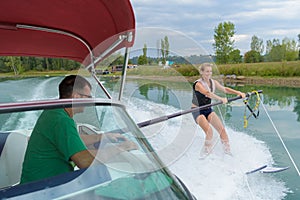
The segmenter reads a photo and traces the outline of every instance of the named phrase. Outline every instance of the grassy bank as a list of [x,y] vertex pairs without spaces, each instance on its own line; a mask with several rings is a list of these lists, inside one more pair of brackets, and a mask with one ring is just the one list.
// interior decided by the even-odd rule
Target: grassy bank
[[[300,87],[300,61],[295,61],[291,62],[275,62],[253,63],[230,64],[222,65],[217,65],[217,69],[214,69],[214,74],[220,74],[224,75],[224,80],[226,82],[238,83],[245,84],[268,85],[281,85],[293,87]],[[180,81],[182,80],[192,82],[199,78],[199,73],[197,70],[198,66],[186,65],[181,65],[179,66],[173,67],[165,69],[163,67],[155,66],[140,66],[137,68],[128,70],[127,75],[132,76],[159,80],[164,79],[170,81]],[[236,75],[237,79],[232,78],[226,79],[225,77],[228,75]]]
[[[217,65],[217,67],[214,71],[214,74],[221,74],[225,76],[229,75],[243,76],[243,79],[223,79],[227,82],[235,82],[248,84],[269,85],[282,85],[296,87],[300,87],[300,61],[294,61],[292,62],[275,62],[253,63],[230,64],[224,65]],[[198,78],[199,78],[198,65],[194,66],[190,65],[178,65],[165,69],[160,66],[140,66],[137,68],[127,70],[127,75],[131,78],[140,78],[182,82],[183,81],[187,81],[192,82]],[[78,74],[84,75],[89,73],[85,71],[73,70],[75,71],[28,71],[18,75],[14,75],[14,73],[0,73],[0,78],[19,78],[30,77],[53,76],[64,76],[67,74]],[[121,74],[121,72],[116,73],[107,75],[104,76],[117,76]]]
[[[293,61],[289,62],[274,62],[252,63],[229,64],[223,65],[217,65],[216,69],[213,70],[215,75],[217,70],[219,74],[228,75],[244,76],[249,77],[253,76],[254,77],[300,77],[300,61]],[[198,76],[199,74],[197,69],[199,65],[178,65],[174,67],[164,69],[163,67],[159,66],[150,66],[144,65],[146,66],[140,66],[137,68],[128,70],[128,74],[132,75],[153,76],[174,76],[178,75],[185,76]]]
[[292,61],[288,62],[274,62],[252,63],[230,64],[222,65],[218,65],[218,69],[221,75],[222,74],[227,75],[234,74],[238,76],[245,76],[250,77],[248,76],[269,77],[300,77],[300,61]]
[[[250,77],[268,77],[272,78],[277,77],[300,77],[300,61],[293,61],[289,62],[273,62],[251,63],[229,64],[223,65],[219,64],[215,70],[214,68],[214,74],[232,75]],[[143,65],[136,68],[127,70],[128,75],[145,76],[185,76],[189,77],[194,76],[199,76],[198,67],[200,65],[190,65],[185,64],[181,65],[178,65],[167,68],[164,68],[160,66],[155,66]],[[62,76],[66,74],[78,74],[79,70],[70,71],[66,71],[62,70],[60,71],[27,71],[20,74],[16,76],[13,72],[7,73],[0,73],[0,77],[12,77],[17,76],[21,77],[50,76]],[[114,74],[119,75],[120,71]],[[84,73],[80,70],[80,74]]]

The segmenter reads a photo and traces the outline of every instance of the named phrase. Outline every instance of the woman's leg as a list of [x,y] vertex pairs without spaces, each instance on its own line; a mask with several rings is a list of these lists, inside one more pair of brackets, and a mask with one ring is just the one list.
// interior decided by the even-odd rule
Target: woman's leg
[[205,139],[205,149],[207,153],[211,151],[212,145],[213,132],[211,127],[209,123],[204,115],[199,115],[196,120],[198,124],[203,130],[204,131],[206,136]]
[[219,118],[215,112],[213,112],[208,116],[208,120],[210,124],[211,123],[213,127],[217,130],[220,136],[224,149],[225,153],[230,153],[230,150],[229,139],[224,126]]

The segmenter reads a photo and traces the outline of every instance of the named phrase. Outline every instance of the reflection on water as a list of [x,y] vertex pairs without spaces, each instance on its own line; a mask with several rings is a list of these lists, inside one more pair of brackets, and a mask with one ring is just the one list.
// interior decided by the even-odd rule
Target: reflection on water
[[[271,86],[255,86],[260,88],[255,88],[263,90],[263,104],[273,109],[278,109],[284,111],[284,110],[288,110],[294,112],[297,116],[297,121],[300,121],[300,88],[281,87]],[[245,86],[241,87],[236,87],[237,89],[245,91],[250,91],[254,89],[254,88],[253,86]]]
[[[159,101],[164,104],[168,104],[170,99],[169,96],[170,90],[168,90],[165,86],[157,84],[146,84],[139,87],[139,94],[143,96],[148,100],[151,100],[156,102]],[[155,91],[156,95],[151,95],[152,90],[153,91]]]

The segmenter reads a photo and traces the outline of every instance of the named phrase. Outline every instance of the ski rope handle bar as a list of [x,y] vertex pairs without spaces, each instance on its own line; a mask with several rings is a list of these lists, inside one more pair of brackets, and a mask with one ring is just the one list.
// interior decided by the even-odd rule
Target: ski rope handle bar
[[[255,105],[252,109],[249,104],[249,99],[252,95],[246,95],[248,96],[244,99],[244,103],[246,106],[245,105],[244,116],[244,128],[247,128],[248,124],[248,119],[252,116],[257,119],[259,115],[259,107],[261,99],[260,98],[259,91],[252,91],[252,93],[250,94],[254,94],[256,96],[256,100]],[[246,113],[247,107],[250,112],[249,116],[247,118]]]
[[[164,121],[166,121],[172,118],[173,118],[190,113],[197,111],[206,109],[210,107],[218,105],[223,104],[222,100],[217,102],[213,103],[198,107],[187,110],[181,111],[171,114],[156,118],[142,122],[136,124],[140,128],[148,126],[154,124]],[[258,90],[258,91],[246,93],[246,97],[248,97],[252,95],[262,93],[262,90]],[[228,98],[228,103],[242,98],[241,96],[235,96],[237,97]]]

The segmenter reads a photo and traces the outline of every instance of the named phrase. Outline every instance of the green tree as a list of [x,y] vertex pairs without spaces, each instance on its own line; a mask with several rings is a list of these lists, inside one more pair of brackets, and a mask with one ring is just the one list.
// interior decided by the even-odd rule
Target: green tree
[[169,55],[169,41],[167,36],[165,36],[164,39],[161,39],[161,48],[162,62],[165,66],[166,62],[166,61]]
[[[251,43],[250,46],[251,50],[245,53],[244,58],[244,62],[247,63],[254,63],[261,62],[263,61],[263,57],[262,54],[264,51],[264,49],[263,40],[254,35],[251,39]],[[272,46],[272,43],[269,43],[270,46],[266,45],[268,46],[266,47],[271,49]],[[271,50],[267,49],[268,52]]]
[[280,45],[273,45],[273,46],[270,52],[267,56],[267,60],[270,61],[276,62],[281,61],[285,60],[284,59],[284,47],[283,49],[282,45],[278,44]]
[[298,34],[298,60],[300,60],[300,34]]
[[44,65],[46,67],[44,67],[47,71],[52,70],[52,68],[49,61],[50,61],[50,58],[45,58],[43,59]]
[[271,40],[267,40],[266,43],[266,55],[268,55],[270,53],[273,46],[273,44]]
[[147,57],[147,46],[148,45],[144,44],[143,51],[143,61],[144,63],[142,64],[148,64]]
[[262,61],[262,57],[259,52],[258,52],[254,50],[249,50],[251,51],[246,52],[244,56],[244,62],[247,63],[255,63],[260,62]]
[[138,58],[138,65],[143,65],[147,64],[147,59],[144,55],[140,55]]
[[165,44],[163,39],[161,39],[161,49],[162,63],[165,64],[166,63],[165,54],[165,50],[164,52],[165,46]]
[[266,59],[268,61],[281,61],[285,60],[286,61],[290,61],[297,60],[298,56],[298,53],[297,44],[295,40],[291,40],[288,38],[284,38],[280,44],[280,39],[273,39],[273,41],[268,40],[267,42]]
[[288,38],[284,38],[282,41],[282,45],[285,51],[284,58],[284,60],[290,61],[294,61],[298,59],[298,54],[297,43],[293,38],[292,40]]
[[232,51],[229,53],[229,63],[241,63],[242,61],[242,56],[240,54],[240,50],[238,49],[236,49]]
[[235,26],[233,23],[229,22],[223,22],[225,23],[221,23],[214,29],[215,35],[214,33],[214,38],[215,42],[214,42],[213,46],[215,50],[216,58],[216,62],[221,64],[225,64],[229,62],[229,55],[232,50],[233,52],[234,41],[233,37],[235,33]]
[[0,57],[0,72],[3,73],[10,72],[14,70],[9,66],[6,65],[7,57]]
[[263,40],[254,35],[253,37],[252,35],[251,42],[250,46],[252,51],[256,51],[257,52],[261,54],[259,55],[263,54],[264,50]]
[[4,64],[8,67],[9,67],[14,71],[15,75],[16,75],[20,74],[24,72],[24,69],[22,65],[21,58],[22,57],[12,56],[8,56]]
[[164,37],[165,47],[165,56],[167,60],[169,56],[169,41],[167,36]]

